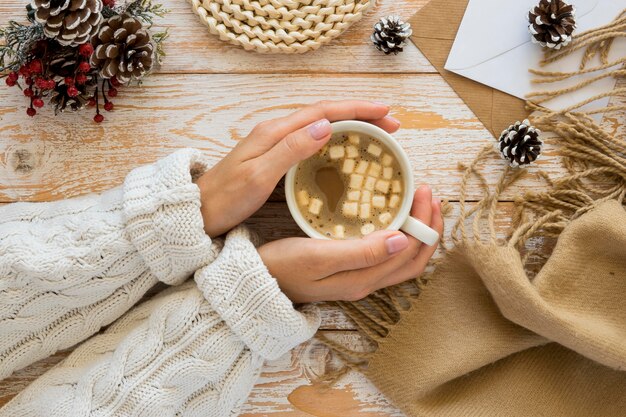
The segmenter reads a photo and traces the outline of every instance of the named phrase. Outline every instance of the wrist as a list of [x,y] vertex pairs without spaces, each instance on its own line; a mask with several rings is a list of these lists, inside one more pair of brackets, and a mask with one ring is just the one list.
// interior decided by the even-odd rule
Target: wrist
[[203,221],[203,225],[205,233],[211,237],[215,237],[215,232],[212,228],[210,224],[210,220],[212,216],[210,206],[210,200],[209,196],[215,193],[213,192],[209,178],[210,169],[201,176],[197,179],[196,184],[200,191],[200,201],[201,205],[200,208],[201,216]]

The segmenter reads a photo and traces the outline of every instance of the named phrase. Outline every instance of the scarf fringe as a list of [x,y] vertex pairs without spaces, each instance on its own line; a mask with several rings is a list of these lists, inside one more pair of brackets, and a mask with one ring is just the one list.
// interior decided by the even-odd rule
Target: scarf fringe
[[[625,205],[626,187],[626,140],[617,127],[613,133],[605,130],[589,116],[599,113],[605,114],[626,110],[624,105],[609,105],[602,109],[586,112],[575,111],[584,105],[604,97],[617,97],[626,93],[626,88],[617,88],[559,111],[552,111],[539,104],[544,101],[582,88],[598,80],[608,77],[626,78],[626,69],[619,69],[593,78],[570,88],[533,93],[528,97],[537,101],[527,101],[527,108],[532,111],[531,122],[535,127],[555,134],[566,175],[555,180],[542,170],[534,173],[550,190],[542,192],[528,192],[514,199],[515,210],[511,217],[512,229],[505,242],[498,241],[495,224],[499,196],[516,182],[529,175],[528,170],[506,167],[496,186],[490,188],[482,172],[481,166],[499,153],[493,144],[486,145],[469,165],[459,164],[459,169],[463,171],[459,197],[460,215],[451,230],[450,237],[454,247],[484,242],[479,231],[488,230],[489,244],[504,244],[520,250],[524,265],[528,266],[528,259],[544,259],[551,238],[553,243],[567,225],[602,202],[614,199]],[[321,332],[316,337],[342,359],[345,365],[338,369],[327,372],[317,381],[331,386],[351,369],[363,371],[381,343],[419,299],[419,294],[427,286],[432,273],[390,288],[382,289],[358,302],[335,302],[355,324],[360,334],[373,346],[362,350],[351,349],[331,340]],[[586,49],[578,72],[553,72],[530,70],[539,77],[537,83],[551,83],[626,63],[626,56],[608,63],[609,51],[615,39],[626,36],[626,9],[613,23],[578,35],[567,47],[547,53],[542,65],[554,62],[582,48]],[[475,181],[485,196],[470,207],[467,200],[467,190]],[[586,69],[587,64],[597,55],[601,65]],[[446,202],[443,206],[444,217],[449,217],[451,206]],[[445,251],[449,250],[441,237],[440,248]],[[533,248],[527,244],[531,241],[542,243]],[[432,261],[435,267],[442,259]]]

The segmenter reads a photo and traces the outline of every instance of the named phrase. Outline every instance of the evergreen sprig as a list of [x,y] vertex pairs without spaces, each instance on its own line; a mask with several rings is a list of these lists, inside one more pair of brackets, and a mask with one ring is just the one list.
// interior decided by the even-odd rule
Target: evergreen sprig
[[165,31],[156,33],[151,36],[155,44],[156,48],[156,54],[157,64],[161,64],[163,58],[166,54],[163,48],[163,41],[169,37],[169,33],[166,29]]
[[115,15],[128,14],[144,22],[149,29],[153,24],[155,19],[164,17],[170,10],[164,8],[162,4],[158,3],[153,5],[152,0],[136,0],[124,5],[117,6],[113,8],[105,7],[102,12],[103,17],[108,18]]
[[0,40],[4,44],[0,46],[0,73],[7,71],[17,71],[22,65],[28,61],[32,50],[33,44],[39,40],[44,38],[43,27],[38,24],[31,24],[25,25],[14,21],[10,21],[7,27],[0,28]]
[[126,9],[126,12],[143,21],[150,27],[154,24],[154,19],[158,17],[161,18],[170,10],[165,9],[162,4],[158,3],[156,4],[152,4],[151,0],[136,0],[130,3],[129,3]]

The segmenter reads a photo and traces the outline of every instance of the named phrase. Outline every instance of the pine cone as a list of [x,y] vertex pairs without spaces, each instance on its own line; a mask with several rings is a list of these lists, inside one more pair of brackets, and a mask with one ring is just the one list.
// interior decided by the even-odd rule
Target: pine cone
[[74,83],[73,86],[78,92],[74,97],[67,93],[70,86],[66,85],[65,81],[67,77],[73,78],[77,72],[77,67],[80,62],[76,48],[65,47],[54,53],[49,62],[48,67],[48,73],[56,84],[55,88],[47,94],[50,99],[50,103],[55,107],[55,113],[62,112],[68,109],[72,111],[78,110],[84,107],[90,96],[89,89],[97,82],[91,74],[86,74],[88,81],[82,84]]
[[532,42],[541,44],[541,46],[553,49],[558,49],[569,44],[572,38],[572,34],[576,28],[575,19],[575,8],[562,0],[540,0],[539,4],[532,9],[529,13],[529,30],[532,35]]
[[538,140],[541,131],[531,126],[527,119],[522,122],[517,122],[502,132],[497,146],[502,158],[508,160],[511,166],[517,166],[529,164],[537,160],[541,152],[542,141]]
[[87,42],[90,38],[97,30],[102,19],[101,12],[103,4],[101,0],[32,0],[30,6],[34,13],[34,17],[35,21],[43,25],[44,33],[46,37],[56,39],[61,45],[68,46],[75,46]]
[[132,78],[140,78],[152,68],[154,60],[154,49],[149,32],[145,30],[139,20],[127,14],[113,16],[103,22],[97,34],[92,37],[91,42],[95,49],[90,62],[93,67],[97,68],[101,77],[108,79],[115,77],[122,83],[128,82]]
[[375,24],[373,33],[371,36],[371,40],[377,49],[387,54],[402,52],[407,40],[412,33],[410,24],[402,21],[399,16],[392,15],[385,18],[383,18]]
[[83,109],[88,100],[85,95],[81,94],[74,97],[70,97],[67,93],[67,88],[64,86],[58,86],[49,93],[50,100],[50,104],[54,106],[55,110],[55,114],[69,110],[73,112]]

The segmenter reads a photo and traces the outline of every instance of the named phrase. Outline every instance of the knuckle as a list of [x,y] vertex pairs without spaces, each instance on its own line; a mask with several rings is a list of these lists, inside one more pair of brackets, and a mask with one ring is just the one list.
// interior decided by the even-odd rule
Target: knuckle
[[370,267],[375,265],[378,264],[378,258],[379,258],[376,250],[374,246],[373,245],[368,243],[365,247],[363,251],[364,262],[367,267]]
[[317,120],[322,118],[325,117],[332,102],[329,100],[321,100],[317,102],[312,106],[315,111]]
[[314,103],[313,107],[316,107],[322,109],[329,105],[329,101],[327,100],[320,100],[315,103]]
[[298,140],[297,139],[296,135],[290,134],[284,140],[284,145],[286,148],[288,153],[292,155],[299,155],[300,151],[300,145]]
[[271,130],[271,122],[266,120],[259,123],[254,127],[251,133],[251,136],[265,136],[269,134]]

